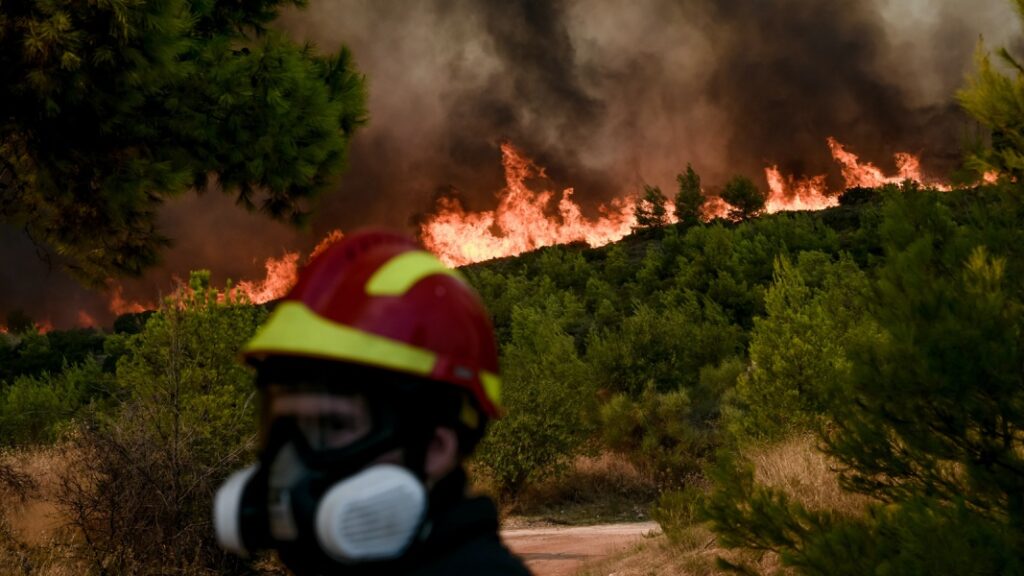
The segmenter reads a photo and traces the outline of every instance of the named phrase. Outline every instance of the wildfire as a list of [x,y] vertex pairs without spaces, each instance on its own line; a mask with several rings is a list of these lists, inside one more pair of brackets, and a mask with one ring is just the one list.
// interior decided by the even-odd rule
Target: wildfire
[[[551,190],[533,191],[527,185],[528,180],[546,177],[544,169],[507,143],[500,145],[506,185],[498,192],[498,207],[491,211],[470,212],[455,198],[438,199],[436,213],[419,227],[423,244],[449,266],[460,266],[495,258],[511,256],[546,246],[581,241],[595,247],[616,241],[631,233],[636,224],[634,215],[637,196],[632,194],[600,206],[597,218],[586,218],[573,198],[574,188],[566,188],[559,194]],[[769,213],[790,210],[820,210],[838,205],[838,193],[828,191],[825,175],[799,177],[783,175],[776,165],[765,167],[768,193],[765,210]],[[895,154],[897,173],[889,176],[870,162],[863,162],[834,138],[828,137],[827,143],[833,158],[840,165],[845,187],[875,187],[910,180],[948,190],[949,186],[942,186],[924,178],[918,158],[908,153]],[[296,282],[300,257],[298,252],[286,252],[282,257],[266,259],[264,279],[241,281],[231,289],[237,294],[244,294],[251,302],[260,304],[283,297]],[[109,310],[117,315],[142,312],[154,306],[124,299],[121,285],[111,282]],[[731,206],[720,197],[709,195],[701,211],[704,221],[728,217]],[[343,237],[341,230],[333,230],[324,237],[311,252],[306,262]],[[77,321],[80,326],[96,325],[93,316],[80,310]],[[982,181],[993,184],[999,175],[986,172]],[[38,327],[43,334],[53,328],[47,321]],[[668,202],[667,211],[673,214],[672,205]],[[0,333],[6,333],[6,327],[0,325]]]
[[599,208],[601,215],[595,220],[586,219],[572,198],[573,188],[564,189],[556,206],[557,214],[551,216],[549,205],[556,194],[548,190],[534,192],[527,187],[525,181],[532,177],[545,177],[544,170],[522,155],[507,142],[501,148],[506,185],[499,194],[499,204],[496,210],[470,213],[456,200],[445,198],[439,200],[437,213],[420,227],[424,245],[450,266],[458,266],[489,259],[514,255],[545,246],[580,241],[596,246],[613,242],[629,234],[634,223],[632,202],[627,198]]
[[[951,190],[949,186],[936,183],[925,178],[922,172],[919,159],[911,154],[902,152],[894,155],[897,171],[896,175],[888,175],[870,162],[862,162],[856,154],[848,151],[835,138],[829,137],[827,143],[834,159],[840,166],[846,189],[856,187],[874,188],[888,184],[898,184],[908,180],[934,187],[941,190]],[[784,177],[775,165],[765,169],[769,192],[766,209],[770,213],[786,210],[818,210],[838,205],[838,197],[828,191],[825,175],[798,179],[791,176]],[[989,183],[991,175],[986,174],[985,181]]]
[[766,212],[771,213],[790,210],[819,210],[838,205],[838,197],[827,195],[827,187],[824,174],[809,178],[798,179],[791,176],[784,178],[777,166],[765,167],[765,173],[769,189],[769,193],[766,203]]
[[84,310],[80,310],[78,313],[78,317],[77,319],[79,327],[86,328],[91,327],[97,324],[94,318]]
[[877,187],[889,184],[898,184],[908,180],[946,190],[950,190],[949,186],[938,184],[934,182],[927,182],[922,173],[919,159],[912,154],[901,152],[894,155],[895,162],[897,167],[897,176],[887,176],[878,168],[870,163],[861,163],[857,155],[845,150],[845,147],[834,138],[829,137],[827,141],[833,157],[842,167],[842,172],[847,188],[858,187]]
[[[572,198],[573,188],[563,190],[556,206],[551,208],[555,193],[549,190],[534,192],[525,185],[527,179],[545,176],[544,170],[507,143],[501,146],[506,185],[498,194],[499,206],[492,211],[470,212],[455,198],[438,199],[436,213],[419,228],[426,247],[451,266],[458,266],[495,258],[510,256],[545,246],[580,241],[596,247],[621,239],[635,227],[634,209],[635,195],[625,197],[600,208],[601,216],[595,220],[586,219]],[[838,205],[838,192],[829,192],[825,175],[798,178],[783,175],[776,165],[764,168],[768,191],[766,211],[770,213],[791,210],[819,210]],[[895,155],[897,174],[889,176],[870,162],[863,162],[834,138],[828,137],[827,142],[834,160],[839,163],[846,188],[857,187],[876,187],[910,180],[944,190],[951,188],[924,178],[918,157],[902,152]],[[731,206],[719,197],[709,195],[701,211],[705,220],[728,217]],[[985,174],[985,182],[994,182],[995,175]]]
[[251,302],[261,304],[284,296],[297,280],[297,273],[299,256],[298,252],[287,252],[280,258],[269,257],[264,264],[266,272],[265,277],[259,281],[241,281],[234,289],[246,295]]
[[[110,292],[110,301],[108,307],[111,312],[119,316],[125,314],[135,314],[143,312],[148,309],[153,309],[152,305],[145,305],[136,301],[128,301],[123,296],[123,287],[111,281],[108,285]],[[80,324],[84,315],[89,316],[86,312],[80,310],[79,315]]]
[[344,236],[341,230],[335,229],[330,232],[316,245],[307,258],[307,262],[313,259],[331,245],[341,240]]

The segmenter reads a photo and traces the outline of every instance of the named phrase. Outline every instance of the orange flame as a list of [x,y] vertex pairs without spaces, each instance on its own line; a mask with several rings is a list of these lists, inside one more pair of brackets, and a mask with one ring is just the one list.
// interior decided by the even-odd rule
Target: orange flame
[[245,294],[252,303],[261,304],[283,297],[297,281],[297,273],[299,254],[295,252],[287,252],[280,258],[269,257],[265,263],[266,275],[261,281],[242,281],[234,288],[239,292]]
[[554,196],[553,191],[534,192],[527,187],[525,181],[530,178],[545,176],[544,170],[522,155],[512,145],[505,143],[501,147],[506,186],[499,194],[499,204],[496,210],[470,213],[456,200],[443,198],[438,201],[438,212],[420,227],[423,244],[449,266],[458,266],[490,259],[515,255],[541,247],[581,240],[592,246],[600,246],[620,239],[629,234],[634,223],[632,198],[621,199],[599,208],[600,216],[595,220],[586,219],[572,198],[573,188],[564,189],[557,204],[557,215],[549,215],[549,206]]
[[51,321],[47,319],[40,322],[36,322],[35,325],[38,334],[46,334],[53,331],[54,327]]
[[[888,176],[879,168],[868,162],[861,162],[857,155],[846,150],[844,146],[832,137],[828,137],[827,142],[835,161],[840,164],[846,188],[865,187],[873,188],[889,184],[898,184],[908,180],[949,192],[951,187],[926,178],[922,172],[919,159],[914,155],[902,152],[894,155],[897,171],[896,175]],[[800,179],[783,176],[775,165],[765,169],[766,177],[769,187],[769,197],[767,203],[767,212],[772,213],[784,210],[818,210],[838,205],[838,197],[828,193],[824,175]],[[990,175],[986,173],[984,181],[989,182]]]
[[312,260],[333,244],[341,240],[345,236],[338,228],[331,231],[316,245],[307,258],[307,262]]
[[701,209],[701,217],[704,221],[709,222],[715,219],[729,219],[729,213],[732,207],[724,200],[718,196],[707,196],[704,204]]
[[844,146],[832,137],[828,137],[827,142],[835,160],[841,164],[846,188],[859,187],[873,188],[889,184],[898,184],[908,180],[914,181],[920,184],[927,184],[943,190],[950,190],[949,186],[928,182],[922,174],[919,159],[911,154],[902,152],[896,153],[894,157],[897,168],[898,174],[894,176],[887,176],[878,168],[869,162],[861,163],[857,155],[845,150]]
[[[118,316],[131,313],[135,314],[143,312],[148,309],[152,309],[154,306],[147,306],[136,301],[127,301],[123,296],[123,287],[111,281],[107,283],[111,292],[109,306],[109,310]],[[81,312],[78,319],[81,319]]]
[[797,179],[791,176],[784,178],[777,166],[765,167],[765,173],[769,188],[769,193],[766,204],[766,211],[770,213],[793,210],[819,210],[838,205],[838,198],[827,194],[827,187],[824,175],[801,179]]
[[86,328],[91,327],[96,325],[96,322],[94,318],[84,310],[79,310],[77,320],[79,327]]

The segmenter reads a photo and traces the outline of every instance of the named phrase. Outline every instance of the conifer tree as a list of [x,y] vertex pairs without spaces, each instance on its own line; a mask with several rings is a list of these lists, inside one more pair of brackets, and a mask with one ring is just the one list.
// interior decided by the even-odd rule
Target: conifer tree
[[343,166],[349,137],[364,120],[364,82],[346,49],[324,57],[266,28],[283,4],[300,4],[284,0],[256,0],[239,3],[208,0],[100,0],[92,3],[69,0],[4,0],[0,14],[0,197],[0,223],[24,229],[32,239],[86,281],[101,282],[112,275],[137,273],[155,262],[167,241],[156,228],[156,212],[163,201],[192,189],[218,188],[235,195],[240,204],[286,222],[302,223],[310,202]]
[[655,228],[663,227],[668,224],[668,215],[666,207],[667,198],[659,187],[655,187],[644,185],[644,195],[635,202],[635,209],[636,229]]
[[825,452],[837,462],[843,487],[871,498],[867,514],[846,516],[825,510],[809,510],[778,491],[755,483],[749,466],[724,460],[716,475],[716,488],[704,509],[723,543],[777,552],[785,563],[804,574],[1024,574],[1024,294],[1021,279],[1024,237],[1018,226],[1024,211],[1017,189],[1001,189],[1001,201],[974,202],[970,209],[976,227],[958,226],[935,192],[891,196],[885,205],[881,234],[887,256],[874,284],[868,311],[880,330],[848,345],[851,375],[832,388],[827,423],[819,435]]
[[[1019,180],[1024,174],[1024,65],[1004,47],[997,51],[998,60],[1002,62],[1010,75],[1000,72],[993,63],[991,55],[980,43],[976,56],[976,73],[968,80],[968,85],[957,94],[961,106],[979,122],[991,131],[990,145],[969,156],[967,166],[979,174],[990,172],[1002,173]],[[1023,23],[1024,21],[1024,0],[1010,0]]]
[[678,191],[675,197],[674,206],[675,215],[679,224],[687,227],[699,224],[702,214],[702,209],[706,199],[701,187],[700,176],[693,170],[692,165],[688,164],[685,172],[677,175]]
[[739,175],[727,183],[720,197],[733,207],[729,214],[730,219],[737,221],[744,221],[761,214],[764,210],[766,202],[766,195],[748,178]]

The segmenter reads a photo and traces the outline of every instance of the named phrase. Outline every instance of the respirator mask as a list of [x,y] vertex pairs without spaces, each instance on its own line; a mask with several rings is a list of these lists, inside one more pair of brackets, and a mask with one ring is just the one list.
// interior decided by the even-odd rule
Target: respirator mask
[[[325,572],[343,566],[391,561],[400,558],[427,535],[429,499],[421,472],[428,438],[425,426],[417,426],[414,418],[360,395],[338,395],[336,385],[328,393],[325,386],[285,387],[263,385],[263,435],[259,462],[230,476],[217,493],[214,502],[214,522],[217,541],[225,550],[244,557],[259,549],[277,549],[281,560],[295,572]],[[381,462],[383,455],[401,454],[401,464]]]

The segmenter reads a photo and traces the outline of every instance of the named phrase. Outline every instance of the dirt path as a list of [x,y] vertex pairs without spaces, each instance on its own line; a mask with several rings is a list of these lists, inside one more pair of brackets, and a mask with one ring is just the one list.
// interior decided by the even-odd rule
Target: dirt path
[[515,553],[522,557],[536,576],[572,576],[587,562],[608,556],[640,540],[644,535],[660,532],[658,524],[654,522],[613,524],[579,527],[553,527],[510,529],[502,531],[502,536],[507,546]]

